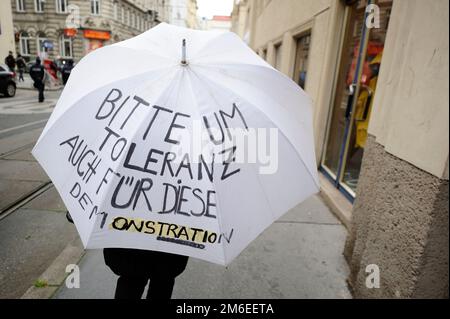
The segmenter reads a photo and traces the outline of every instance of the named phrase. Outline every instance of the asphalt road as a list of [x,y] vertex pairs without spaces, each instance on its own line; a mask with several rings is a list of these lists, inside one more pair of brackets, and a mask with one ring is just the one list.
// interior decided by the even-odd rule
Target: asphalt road
[[77,236],[74,227],[65,220],[65,207],[49,179],[30,153],[53,109],[61,92],[59,91],[46,92],[46,101],[42,103],[37,103],[37,91],[19,89],[13,98],[0,97],[0,284],[0,298],[20,298],[61,252],[67,244]]

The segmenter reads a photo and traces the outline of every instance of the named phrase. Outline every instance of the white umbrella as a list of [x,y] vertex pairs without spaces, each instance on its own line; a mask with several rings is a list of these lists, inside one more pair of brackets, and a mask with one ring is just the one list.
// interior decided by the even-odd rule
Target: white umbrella
[[86,249],[113,247],[132,248],[161,251],[190,256],[225,265],[229,263],[266,228],[291,208],[319,190],[314,150],[311,100],[295,83],[262,60],[234,34],[190,30],[169,25],[163,23],[137,37],[96,50],[85,57],[77,64],[42,134],[33,150],[33,154],[50,177],[72,216]]

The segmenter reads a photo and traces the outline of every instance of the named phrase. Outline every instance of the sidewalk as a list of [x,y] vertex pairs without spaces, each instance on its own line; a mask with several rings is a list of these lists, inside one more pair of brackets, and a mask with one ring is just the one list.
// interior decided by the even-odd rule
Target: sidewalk
[[[24,81],[18,81],[18,74],[15,79],[16,83],[17,89],[20,89],[35,90],[34,86],[33,88],[33,81],[28,73],[24,73]],[[47,81],[46,80],[46,84],[45,91],[55,91],[59,90],[63,88],[63,84]]]
[[[250,298],[351,298],[346,282],[348,268],[342,254],[346,236],[346,229],[334,216],[319,196],[314,196],[289,212],[270,227],[248,247],[227,268],[191,258],[185,272],[177,278],[173,298],[179,299],[218,298]],[[80,288],[69,289],[63,284],[56,292],[53,297],[57,299],[80,298],[113,298],[117,277],[104,265],[102,250],[89,250],[79,262],[80,272]]]
[[[33,157],[30,152],[41,132],[48,116],[32,117],[31,125],[19,126],[18,118],[32,116],[30,115],[12,115],[1,112],[2,128],[0,132],[0,265],[0,299],[20,298],[36,280],[53,262],[71,241],[78,237],[77,232],[72,225],[67,222],[65,215],[66,210],[56,190],[51,185],[47,176]],[[2,100],[0,110],[12,100],[23,97],[18,96],[12,99]],[[6,122],[8,118],[12,118],[9,127]]]

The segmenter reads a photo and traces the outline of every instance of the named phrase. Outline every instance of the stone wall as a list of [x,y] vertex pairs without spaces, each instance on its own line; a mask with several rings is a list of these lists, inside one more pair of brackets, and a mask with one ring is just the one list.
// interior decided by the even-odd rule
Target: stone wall
[[[352,227],[346,243],[345,254],[351,269],[349,281],[356,298],[448,298],[449,229],[448,224],[449,211],[448,206],[448,180],[440,179],[390,154],[370,136],[368,141],[353,211]],[[380,288],[368,289],[365,284],[367,274],[365,270],[368,264],[377,264],[380,269]]]

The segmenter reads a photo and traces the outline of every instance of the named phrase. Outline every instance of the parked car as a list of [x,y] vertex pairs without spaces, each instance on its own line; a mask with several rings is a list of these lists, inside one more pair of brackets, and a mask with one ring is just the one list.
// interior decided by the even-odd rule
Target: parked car
[[0,64],[0,93],[1,93],[9,97],[13,97],[14,96],[16,92],[15,73],[11,71],[7,65],[5,64]]

